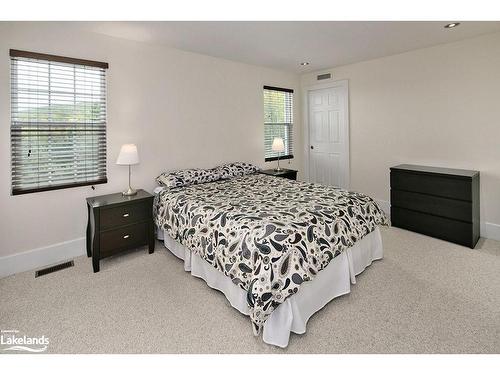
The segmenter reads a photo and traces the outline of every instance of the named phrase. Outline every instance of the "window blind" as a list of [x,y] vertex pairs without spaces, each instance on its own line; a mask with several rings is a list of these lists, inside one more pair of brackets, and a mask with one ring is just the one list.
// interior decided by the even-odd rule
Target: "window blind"
[[62,188],[103,183],[107,182],[106,169],[106,75],[107,63],[14,50],[10,50],[11,64],[11,171],[13,195]]
[[[271,161],[279,159],[288,159],[293,158],[293,90],[289,89],[268,86],[264,86],[264,134],[265,156],[265,161]],[[283,138],[285,148],[284,152],[276,152],[272,150],[272,144],[275,137]]]

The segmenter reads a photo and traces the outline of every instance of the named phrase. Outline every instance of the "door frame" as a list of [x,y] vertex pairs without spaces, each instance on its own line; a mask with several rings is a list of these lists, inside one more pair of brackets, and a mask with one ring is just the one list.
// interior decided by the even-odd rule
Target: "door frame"
[[340,87],[345,88],[347,100],[344,101],[344,109],[347,123],[346,142],[346,150],[347,156],[345,159],[344,167],[347,172],[346,181],[348,190],[350,187],[350,127],[349,104],[349,84],[347,79],[334,81],[326,83],[314,84],[302,87],[303,109],[303,121],[304,157],[304,177],[307,182],[310,182],[310,160],[309,115],[309,92],[316,90]]

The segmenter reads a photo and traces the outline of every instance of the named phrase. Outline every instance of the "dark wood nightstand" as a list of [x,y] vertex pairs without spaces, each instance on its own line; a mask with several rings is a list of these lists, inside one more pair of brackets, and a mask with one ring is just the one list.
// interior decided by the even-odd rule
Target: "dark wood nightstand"
[[282,169],[282,170],[278,172],[273,169],[268,169],[266,170],[261,170],[260,173],[274,176],[279,177],[288,178],[286,179],[296,180],[297,178],[297,170],[287,169]]
[[87,198],[88,220],[86,240],[88,257],[92,257],[94,273],[99,271],[99,261],[104,258],[110,256],[127,249],[148,245],[150,255],[154,250],[154,227],[152,215],[154,196],[141,189],[133,196],[124,196],[119,193]]

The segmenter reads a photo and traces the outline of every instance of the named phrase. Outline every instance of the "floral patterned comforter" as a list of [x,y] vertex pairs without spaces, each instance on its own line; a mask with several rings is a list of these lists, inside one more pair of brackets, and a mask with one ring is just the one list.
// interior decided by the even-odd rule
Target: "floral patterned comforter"
[[274,309],[299,290],[302,283],[314,279],[315,275],[329,264],[331,260],[372,231],[380,224],[386,224],[386,216],[374,200],[363,194],[343,190],[335,187],[294,181],[256,173],[237,178],[184,187],[165,189],[155,196],[154,213],[156,225],[164,230],[173,238],[197,254],[247,292],[247,300],[255,334],[259,333],[261,328]]

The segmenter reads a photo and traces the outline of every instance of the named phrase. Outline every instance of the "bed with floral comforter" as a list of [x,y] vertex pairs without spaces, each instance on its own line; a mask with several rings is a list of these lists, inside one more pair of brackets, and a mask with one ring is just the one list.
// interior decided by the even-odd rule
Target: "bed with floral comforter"
[[386,216],[374,200],[366,195],[329,186],[294,181],[262,174],[256,173],[237,178],[175,188],[166,188],[155,196],[154,213],[156,225],[229,278],[246,292],[254,331],[257,335],[266,320],[274,310],[290,296],[298,292],[303,282],[310,281],[338,255],[375,229],[377,225],[386,224]]

